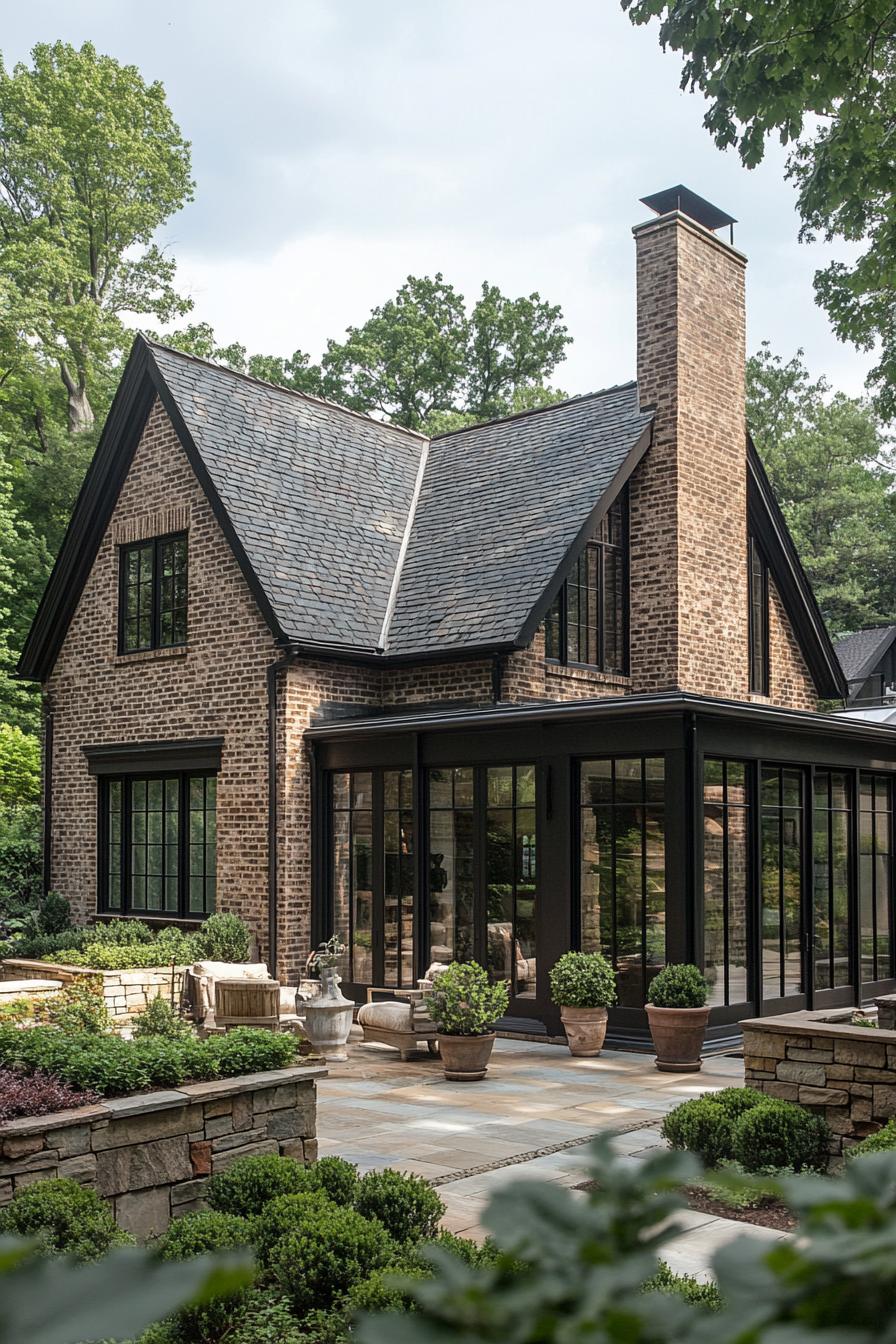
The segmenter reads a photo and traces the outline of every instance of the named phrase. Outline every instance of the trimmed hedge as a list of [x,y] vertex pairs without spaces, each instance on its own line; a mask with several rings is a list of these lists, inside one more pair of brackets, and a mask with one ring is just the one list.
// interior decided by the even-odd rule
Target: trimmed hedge
[[67,1178],[41,1180],[18,1191],[8,1205],[0,1211],[0,1234],[36,1237],[39,1249],[45,1253],[69,1255],[82,1262],[98,1260],[113,1246],[131,1244],[133,1239],[117,1226],[111,1211],[95,1191]]
[[435,1190],[423,1178],[389,1169],[371,1171],[360,1180],[354,1203],[355,1209],[365,1217],[378,1220],[395,1240],[401,1243],[416,1242],[431,1238],[436,1235],[445,1207]]
[[754,1173],[776,1169],[825,1170],[831,1134],[823,1118],[793,1103],[780,1100],[750,1088],[728,1088],[717,1094],[708,1093],[674,1108],[663,1120],[662,1133],[672,1147],[694,1152],[711,1168],[727,1160],[736,1160],[747,1172]]
[[258,1216],[270,1201],[280,1196],[306,1193],[312,1189],[312,1180],[308,1169],[294,1159],[273,1154],[263,1154],[236,1159],[225,1171],[213,1174],[209,1180],[206,1192],[207,1203],[214,1210],[244,1217]]
[[[156,1245],[156,1252],[160,1259],[167,1261],[183,1261],[206,1253],[236,1250],[251,1245],[253,1228],[249,1221],[232,1215],[210,1211],[202,1211],[187,1214],[173,1221]],[[175,1339],[186,1344],[215,1344],[227,1336],[234,1313],[240,1313],[245,1307],[249,1289],[243,1289],[200,1306],[183,1308],[172,1318],[171,1329]]]
[[67,1035],[49,1026],[24,1030],[0,1025],[0,1067],[14,1067],[28,1074],[41,1069],[79,1088],[91,1089],[104,1096],[128,1094],[148,1088],[177,1086],[188,1081],[197,1081],[284,1068],[294,1063],[299,1054],[296,1037],[243,1026],[222,1037],[212,1037],[202,1042],[193,1037],[181,1040],[149,1037],[128,1041],[114,1035],[100,1036],[87,1034]]
[[358,1212],[322,1201],[318,1207],[303,1209],[300,1227],[282,1236],[271,1249],[267,1260],[272,1278],[289,1298],[298,1316],[314,1308],[327,1310],[347,1291],[393,1260],[396,1244],[381,1225],[365,1218]]

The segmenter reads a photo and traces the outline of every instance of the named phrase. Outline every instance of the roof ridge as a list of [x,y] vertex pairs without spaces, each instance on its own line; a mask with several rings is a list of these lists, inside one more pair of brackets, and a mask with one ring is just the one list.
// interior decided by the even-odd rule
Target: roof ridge
[[144,332],[138,330],[137,334],[151,349],[160,349],[218,372],[229,374],[244,381],[338,411],[377,426],[395,431],[429,443],[431,438],[421,432],[384,420],[379,420],[372,416],[345,406],[330,399],[270,381],[179,349],[147,336]]
[[595,399],[638,386],[635,378],[626,382],[591,392],[580,394],[541,406],[535,407],[480,421],[432,436],[432,442],[476,429],[529,417],[588,400]]
[[380,644],[383,654],[387,651],[389,634],[392,620],[397,602],[401,579],[421,493],[431,443],[427,442],[422,449],[406,522],[393,574],[381,629]]

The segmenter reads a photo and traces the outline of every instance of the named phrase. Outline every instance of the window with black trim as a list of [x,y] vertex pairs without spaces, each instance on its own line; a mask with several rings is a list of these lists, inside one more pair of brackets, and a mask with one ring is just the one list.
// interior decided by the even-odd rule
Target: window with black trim
[[768,614],[769,600],[767,563],[754,537],[749,538],[749,644],[750,692],[767,695],[769,691],[769,645]]
[[187,534],[179,533],[124,545],[120,549],[119,652],[126,653],[184,645],[187,639]]
[[611,673],[623,674],[627,671],[628,653],[628,498],[626,489],[612,504],[568,576],[547,614],[545,629],[545,652],[548,659],[562,663],[583,664]]
[[119,914],[156,914],[179,918],[201,918],[214,911],[216,891],[216,776],[210,772],[184,772],[141,776],[128,775],[104,777],[101,783],[100,851],[100,909]]

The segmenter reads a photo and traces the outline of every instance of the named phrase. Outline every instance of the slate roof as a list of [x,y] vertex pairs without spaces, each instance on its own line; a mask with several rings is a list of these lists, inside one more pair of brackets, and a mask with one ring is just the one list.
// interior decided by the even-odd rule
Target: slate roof
[[378,646],[425,441],[421,436],[239,374],[149,342],[152,357],[177,406],[283,632],[291,638],[376,650]]
[[514,416],[436,438],[431,442],[387,637],[386,652],[406,654],[517,641],[537,603],[566,573],[569,552],[598,505],[622,470],[653,416],[639,408],[637,386],[631,383],[605,391],[572,399],[540,411]]
[[896,625],[891,624],[862,629],[835,642],[834,647],[845,676],[849,682],[860,682],[866,679],[896,637]]

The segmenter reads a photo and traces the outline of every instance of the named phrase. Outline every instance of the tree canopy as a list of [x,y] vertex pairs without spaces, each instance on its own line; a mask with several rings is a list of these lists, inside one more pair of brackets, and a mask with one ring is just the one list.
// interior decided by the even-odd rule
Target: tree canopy
[[661,44],[685,54],[681,87],[700,90],[710,102],[703,121],[719,148],[735,147],[745,165],[752,168],[762,160],[768,137],[774,133],[790,150],[787,172],[797,187],[802,239],[840,239],[863,248],[854,262],[832,262],[815,275],[815,290],[838,336],[865,350],[877,349],[878,359],[868,378],[882,416],[896,417],[896,198],[892,186],[896,169],[896,140],[892,134],[896,104],[896,8],[887,0],[782,0],[750,4],[737,0],[620,0],[636,25],[659,19]]

